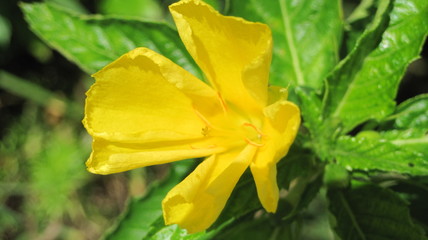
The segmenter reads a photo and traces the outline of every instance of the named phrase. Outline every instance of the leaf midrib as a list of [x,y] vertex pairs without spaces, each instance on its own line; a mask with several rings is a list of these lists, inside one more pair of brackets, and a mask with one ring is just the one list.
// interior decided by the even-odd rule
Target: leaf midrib
[[345,198],[341,192],[339,192],[339,195],[338,193],[341,202],[342,202],[344,208],[350,219],[352,223],[354,228],[362,240],[366,240],[366,238],[358,223],[352,210]]
[[304,85],[304,78],[302,70],[300,64],[300,60],[297,53],[295,43],[293,37],[293,32],[289,18],[288,10],[286,5],[285,0],[279,0],[281,13],[284,27],[284,31],[286,39],[286,42],[290,51],[293,67],[296,77],[296,81],[297,85]]

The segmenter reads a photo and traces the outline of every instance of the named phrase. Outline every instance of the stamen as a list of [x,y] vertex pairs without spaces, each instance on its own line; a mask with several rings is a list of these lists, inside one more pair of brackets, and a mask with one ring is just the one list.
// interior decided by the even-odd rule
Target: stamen
[[214,128],[213,127],[213,126],[200,112],[194,108],[193,108],[196,114],[207,126],[208,127]]
[[258,136],[260,139],[263,135],[264,136],[263,132],[258,128],[254,125],[250,123],[247,123],[247,122],[242,125],[244,126],[250,127],[252,128],[259,134]]
[[247,138],[245,138],[245,141],[249,144],[257,147],[261,147],[265,145],[261,143],[260,144],[258,143],[256,143]]
[[225,115],[227,112],[227,106],[224,100],[219,92],[217,92],[218,97],[222,108]]

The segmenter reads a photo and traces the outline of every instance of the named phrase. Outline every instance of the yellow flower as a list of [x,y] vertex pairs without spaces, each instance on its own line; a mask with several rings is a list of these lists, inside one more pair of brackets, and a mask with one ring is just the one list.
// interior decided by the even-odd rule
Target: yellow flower
[[207,157],[191,174],[168,193],[162,204],[166,224],[177,224],[191,233],[207,229],[218,217],[238,180],[245,170],[250,167],[261,203],[268,212],[276,212],[278,197],[278,187],[276,181],[276,164],[287,152],[294,139],[300,123],[300,113],[297,106],[286,100],[287,90],[275,87],[267,88],[272,49],[271,31],[265,24],[249,22],[240,18],[223,16],[200,0],[183,0],[169,6],[179,34],[186,47],[209,81],[210,85],[204,83],[171,61],[155,52],[145,48],[138,48],[124,55],[95,74],[96,82],[87,93],[84,125],[93,138],[93,151],[87,163],[88,171],[99,174],[108,174],[156,164],[161,164],[189,158]]

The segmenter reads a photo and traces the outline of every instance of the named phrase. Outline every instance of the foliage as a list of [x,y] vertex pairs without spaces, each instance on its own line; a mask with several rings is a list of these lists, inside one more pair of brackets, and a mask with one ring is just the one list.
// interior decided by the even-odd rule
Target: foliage
[[[88,76],[130,50],[142,46],[155,50],[200,78],[201,72],[182,44],[177,32],[171,25],[166,6],[173,1],[131,1],[126,5],[116,0],[102,0],[96,7],[97,15],[88,15],[89,9],[76,1],[45,0],[37,3],[19,3],[30,29],[46,44],[79,67],[83,72],[71,67],[77,76],[75,82],[65,82],[67,71],[57,73],[61,83],[72,89],[60,94],[52,87],[29,74],[23,74],[1,60],[0,83],[1,94],[7,93],[7,102],[1,97],[0,107],[16,98],[25,100],[19,103],[21,116],[10,120],[0,120],[9,127],[0,130],[0,177],[0,238],[33,238],[92,239],[101,236],[106,239],[352,239],[427,239],[428,219],[419,212],[426,210],[428,194],[428,99],[426,82],[415,91],[407,88],[412,69],[418,68],[426,79],[427,59],[419,60],[428,32],[428,2],[424,0],[363,0],[358,7],[347,1],[315,0],[288,1],[284,0],[259,1],[221,0],[207,1],[225,14],[265,23],[271,27],[274,41],[273,59],[270,75],[270,84],[289,88],[291,101],[297,102],[302,111],[303,125],[290,152],[278,165],[278,184],[282,190],[278,212],[270,215],[262,210],[250,172],[243,175],[217,222],[204,233],[189,234],[175,225],[164,226],[160,202],[168,191],[185,177],[194,166],[194,159],[171,165],[107,177],[95,177],[85,171],[84,163],[90,151],[90,141],[81,126],[84,92],[92,81]],[[45,66],[57,55],[33,37],[24,38],[25,51]],[[15,43],[6,12],[0,11],[0,51]],[[126,210],[118,217],[126,200]],[[65,225],[58,231],[58,223]]]

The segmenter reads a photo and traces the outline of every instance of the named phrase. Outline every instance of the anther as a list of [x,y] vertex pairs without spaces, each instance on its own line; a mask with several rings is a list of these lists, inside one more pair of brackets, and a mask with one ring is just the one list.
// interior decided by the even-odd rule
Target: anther
[[249,144],[257,147],[261,147],[265,145],[264,144],[258,143],[256,143],[247,138],[245,138],[245,141]]
[[263,132],[258,128],[254,125],[250,123],[247,123],[247,122],[242,125],[245,126],[253,128],[258,134],[258,138],[262,138],[260,137],[264,136]]
[[223,110],[224,114],[228,113],[227,112],[227,106],[224,100],[219,92],[217,92],[218,98],[220,102],[220,104]]
[[213,127],[211,123],[198,111],[194,108],[193,108],[197,116],[204,122],[207,127],[211,127],[211,128]]

